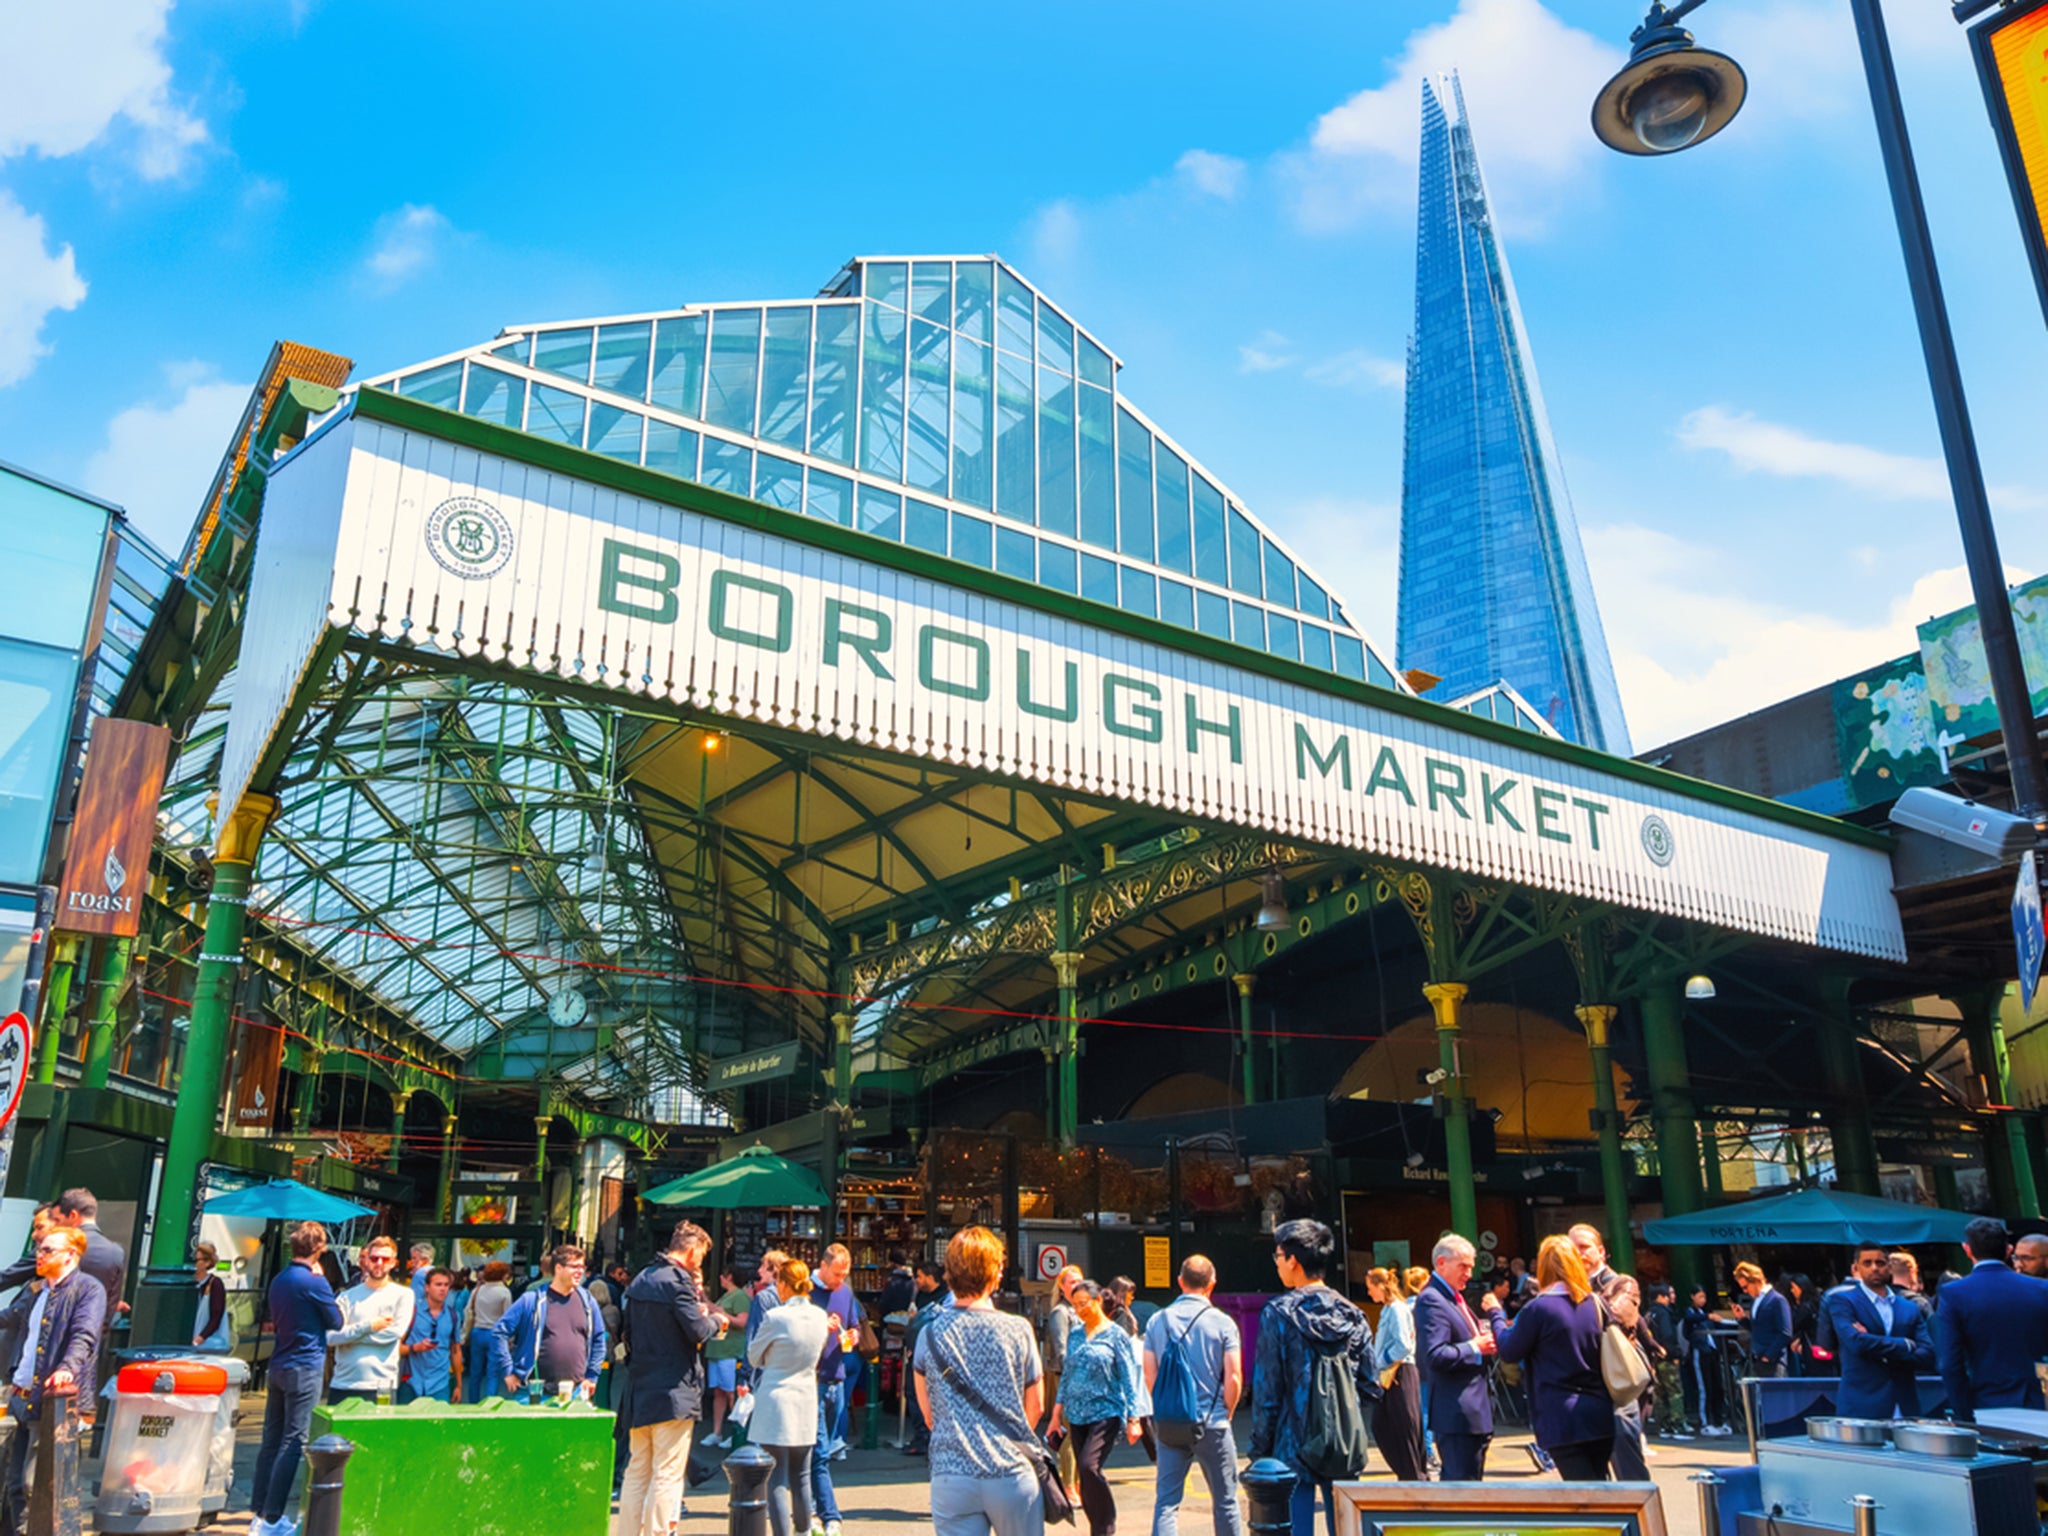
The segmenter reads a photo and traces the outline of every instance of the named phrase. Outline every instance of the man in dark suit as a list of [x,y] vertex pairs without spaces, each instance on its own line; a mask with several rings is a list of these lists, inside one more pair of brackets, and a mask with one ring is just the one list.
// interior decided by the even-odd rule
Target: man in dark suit
[[1884,1420],[1920,1414],[1916,1375],[1933,1367],[1934,1351],[1914,1302],[1891,1289],[1889,1260],[1884,1245],[1867,1241],[1858,1246],[1851,1265],[1855,1280],[1826,1292],[1821,1305],[1840,1360],[1841,1384],[1836,1396],[1837,1411],[1843,1416]]
[[623,1533],[666,1533],[680,1513],[693,1424],[699,1413],[704,1385],[702,1345],[728,1326],[723,1315],[706,1305],[700,1267],[709,1248],[709,1234],[686,1220],[675,1227],[667,1251],[628,1285],[621,1310],[631,1365],[629,1459],[613,1530]]
[[2011,1240],[2003,1223],[1995,1218],[1978,1218],[1967,1225],[1963,1244],[1975,1262],[1971,1274],[1944,1284],[1937,1293],[1936,1350],[1952,1416],[1969,1422],[1978,1408],[2042,1407],[2043,1401],[2034,1363],[2048,1354],[2048,1281],[2018,1274],[2005,1264]]
[[1793,1316],[1790,1301],[1769,1284],[1762,1269],[1754,1263],[1742,1262],[1735,1265],[1734,1276],[1737,1285],[1750,1300],[1750,1332],[1749,1345],[1753,1375],[1760,1377],[1785,1377],[1788,1373],[1787,1363],[1793,1331]]
[[[1432,1256],[1435,1273],[1416,1297],[1414,1307],[1418,1362],[1428,1393],[1428,1425],[1435,1438],[1441,1462],[1441,1481],[1481,1481],[1493,1426],[1487,1382],[1487,1362],[1497,1353],[1491,1322],[1482,1322],[1463,1298],[1474,1268],[1475,1253],[1471,1242],[1452,1233],[1438,1240]],[[1490,1293],[1482,1300],[1482,1310],[1498,1311],[1499,1302]]]
[[[57,1225],[77,1228],[86,1235],[86,1252],[79,1268],[99,1282],[107,1297],[107,1321],[110,1325],[116,1311],[122,1308],[125,1274],[125,1254],[121,1247],[103,1234],[97,1226],[97,1199],[90,1190],[81,1187],[64,1191],[54,1206]],[[25,1283],[36,1276],[36,1258],[33,1251],[0,1270],[0,1292]]]

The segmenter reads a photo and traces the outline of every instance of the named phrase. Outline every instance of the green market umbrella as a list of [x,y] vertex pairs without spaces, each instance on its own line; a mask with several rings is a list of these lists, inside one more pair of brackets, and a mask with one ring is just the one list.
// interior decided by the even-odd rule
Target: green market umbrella
[[1971,1217],[1962,1213],[1831,1190],[1804,1190],[1785,1195],[1744,1201],[1700,1212],[1648,1221],[1643,1228],[1646,1240],[1659,1245],[1712,1245],[1733,1243],[1834,1244],[1868,1241],[1896,1244],[1960,1242]]
[[735,1209],[772,1206],[823,1207],[831,1202],[821,1183],[810,1170],[774,1154],[759,1143],[729,1159],[646,1192],[641,1198],[655,1204],[721,1209]]

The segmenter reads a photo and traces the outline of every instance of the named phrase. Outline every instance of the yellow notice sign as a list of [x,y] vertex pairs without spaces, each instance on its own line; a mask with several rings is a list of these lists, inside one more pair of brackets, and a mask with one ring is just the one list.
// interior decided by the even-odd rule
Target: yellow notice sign
[[1973,32],[1972,41],[1995,133],[1999,142],[2044,312],[2048,315],[2048,5],[2038,0],[2003,10]]
[[1144,1249],[1144,1288],[1148,1290],[1167,1289],[1173,1284],[1171,1260],[1170,1240],[1165,1237],[1148,1236],[1143,1239]]

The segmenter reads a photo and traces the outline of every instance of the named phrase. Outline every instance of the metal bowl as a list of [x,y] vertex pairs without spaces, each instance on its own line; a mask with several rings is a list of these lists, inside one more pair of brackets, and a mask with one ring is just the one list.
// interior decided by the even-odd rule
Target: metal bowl
[[1884,1421],[1856,1418],[1830,1417],[1809,1417],[1806,1422],[1807,1435],[1811,1440],[1832,1444],[1863,1447],[1883,1447],[1888,1441],[1890,1426]]
[[1901,1452],[1958,1459],[1969,1459],[1978,1455],[1980,1450],[1979,1436],[1975,1430],[1963,1426],[1936,1422],[1900,1422],[1892,1427],[1892,1442]]

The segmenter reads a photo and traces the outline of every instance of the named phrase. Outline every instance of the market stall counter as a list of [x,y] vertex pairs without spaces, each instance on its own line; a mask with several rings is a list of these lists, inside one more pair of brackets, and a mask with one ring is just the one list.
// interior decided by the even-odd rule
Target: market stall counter
[[337,1434],[356,1447],[346,1469],[339,1536],[444,1536],[451,1530],[470,1536],[522,1536],[541,1528],[556,1536],[604,1536],[609,1526],[615,1416],[581,1401],[528,1404],[493,1398],[480,1405],[453,1405],[422,1399],[398,1407],[351,1400],[316,1410],[312,1435]]

